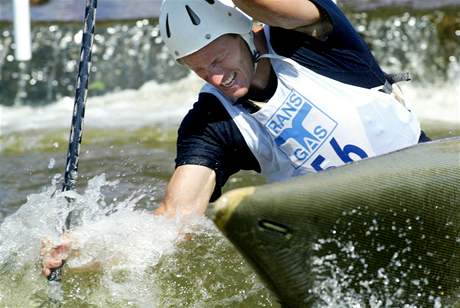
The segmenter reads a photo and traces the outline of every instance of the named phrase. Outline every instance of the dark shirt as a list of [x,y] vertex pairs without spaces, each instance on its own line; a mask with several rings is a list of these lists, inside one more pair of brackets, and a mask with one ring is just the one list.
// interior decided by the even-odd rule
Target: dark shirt
[[[332,31],[325,40],[319,40],[301,32],[274,27],[270,27],[270,41],[275,52],[283,56],[291,58],[300,64],[320,74],[348,84],[368,88],[379,86],[386,80],[383,73],[367,46],[338,7],[331,0],[312,0],[328,17],[333,27]],[[211,198],[211,202],[220,196],[222,187],[231,175],[241,170],[254,170],[260,173],[260,166],[237,127],[223,106],[214,95],[206,93],[200,93],[198,100],[183,120],[178,132],[176,167],[183,165],[201,165],[213,169],[216,173],[216,187]],[[276,78],[273,73],[265,93],[250,91],[247,97],[259,101],[271,96],[276,90]]]

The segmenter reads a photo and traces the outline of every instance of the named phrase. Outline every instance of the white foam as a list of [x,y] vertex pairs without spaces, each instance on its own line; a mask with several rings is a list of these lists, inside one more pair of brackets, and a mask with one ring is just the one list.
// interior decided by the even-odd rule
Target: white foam
[[406,100],[411,103],[411,107],[422,121],[430,120],[447,122],[456,125],[460,125],[460,83],[453,82],[438,85],[428,86],[430,87],[415,84],[403,85],[403,90]]
[[[181,119],[196,100],[203,82],[192,73],[187,77],[175,82],[164,84],[159,84],[153,81],[147,82],[140,88],[136,90],[125,90],[96,97],[89,97],[86,105],[85,127],[92,128],[137,128],[149,125],[159,125],[169,127],[174,127],[178,125]],[[460,125],[460,83],[456,82],[454,77],[453,81],[441,84],[428,86],[415,83],[402,84],[403,91],[407,100],[422,122],[426,120],[437,120],[452,123],[456,126]],[[26,106],[14,107],[0,106],[0,134],[30,130],[43,130],[61,128],[68,128],[70,125],[73,106],[73,98],[66,97],[53,104],[41,107],[30,107]]]
[[[127,128],[135,128],[154,124],[177,125],[196,99],[203,82],[191,73],[188,77],[175,82],[164,84],[159,84],[153,81],[145,83],[142,87],[136,90],[125,90],[96,97],[88,97],[85,113],[85,127],[110,128],[118,127]],[[30,130],[43,130],[70,127],[73,107],[73,98],[66,97],[53,104],[41,107],[18,106],[12,107],[0,106],[0,134]]]

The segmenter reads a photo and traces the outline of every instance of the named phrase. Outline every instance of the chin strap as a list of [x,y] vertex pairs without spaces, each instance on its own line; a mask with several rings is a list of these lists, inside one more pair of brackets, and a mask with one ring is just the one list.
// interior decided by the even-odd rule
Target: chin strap
[[257,66],[257,64],[260,59],[261,54],[260,53],[257,49],[254,42],[254,35],[252,31],[248,32],[250,33],[242,34],[240,34],[241,38],[245,41],[251,55],[252,61],[254,65],[254,71],[256,70]]
[[261,56],[260,52],[256,50],[254,50],[256,51],[252,53],[252,59],[254,70],[254,72],[256,72],[258,64],[258,63],[262,57]]

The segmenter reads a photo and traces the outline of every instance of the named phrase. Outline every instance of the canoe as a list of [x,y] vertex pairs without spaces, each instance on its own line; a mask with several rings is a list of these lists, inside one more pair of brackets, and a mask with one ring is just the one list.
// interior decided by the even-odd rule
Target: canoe
[[339,304],[344,304],[346,299],[368,306],[377,303],[401,308],[406,303],[424,307],[459,305],[460,301],[460,136],[422,144],[320,173],[297,178],[285,182],[255,187],[242,188],[228,192],[212,205],[212,217],[218,227],[257,271],[262,279],[285,307],[307,307],[340,299]]

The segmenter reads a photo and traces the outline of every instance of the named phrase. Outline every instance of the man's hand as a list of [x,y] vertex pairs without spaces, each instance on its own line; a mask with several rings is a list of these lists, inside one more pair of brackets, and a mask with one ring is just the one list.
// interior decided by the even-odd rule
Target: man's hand
[[47,277],[51,274],[52,269],[58,268],[62,265],[64,260],[68,258],[71,247],[71,240],[69,235],[65,234],[61,238],[61,243],[55,246],[49,239],[42,241],[41,244],[40,254],[42,258],[42,274]]
[[[167,187],[164,199],[161,203],[159,208],[155,211],[155,215],[163,215],[170,217],[183,216],[181,217],[203,215],[207,207],[216,183],[216,175],[214,170],[203,166],[195,165],[185,165],[177,168],[174,173]],[[60,244],[54,245],[51,240],[42,240],[40,254],[42,257],[42,274],[47,277],[51,274],[52,269],[60,267],[65,260],[69,258],[70,254],[79,254],[70,246],[75,246],[74,240],[71,237],[69,233],[62,235]],[[99,267],[98,262],[86,265],[81,270],[89,270]]]

